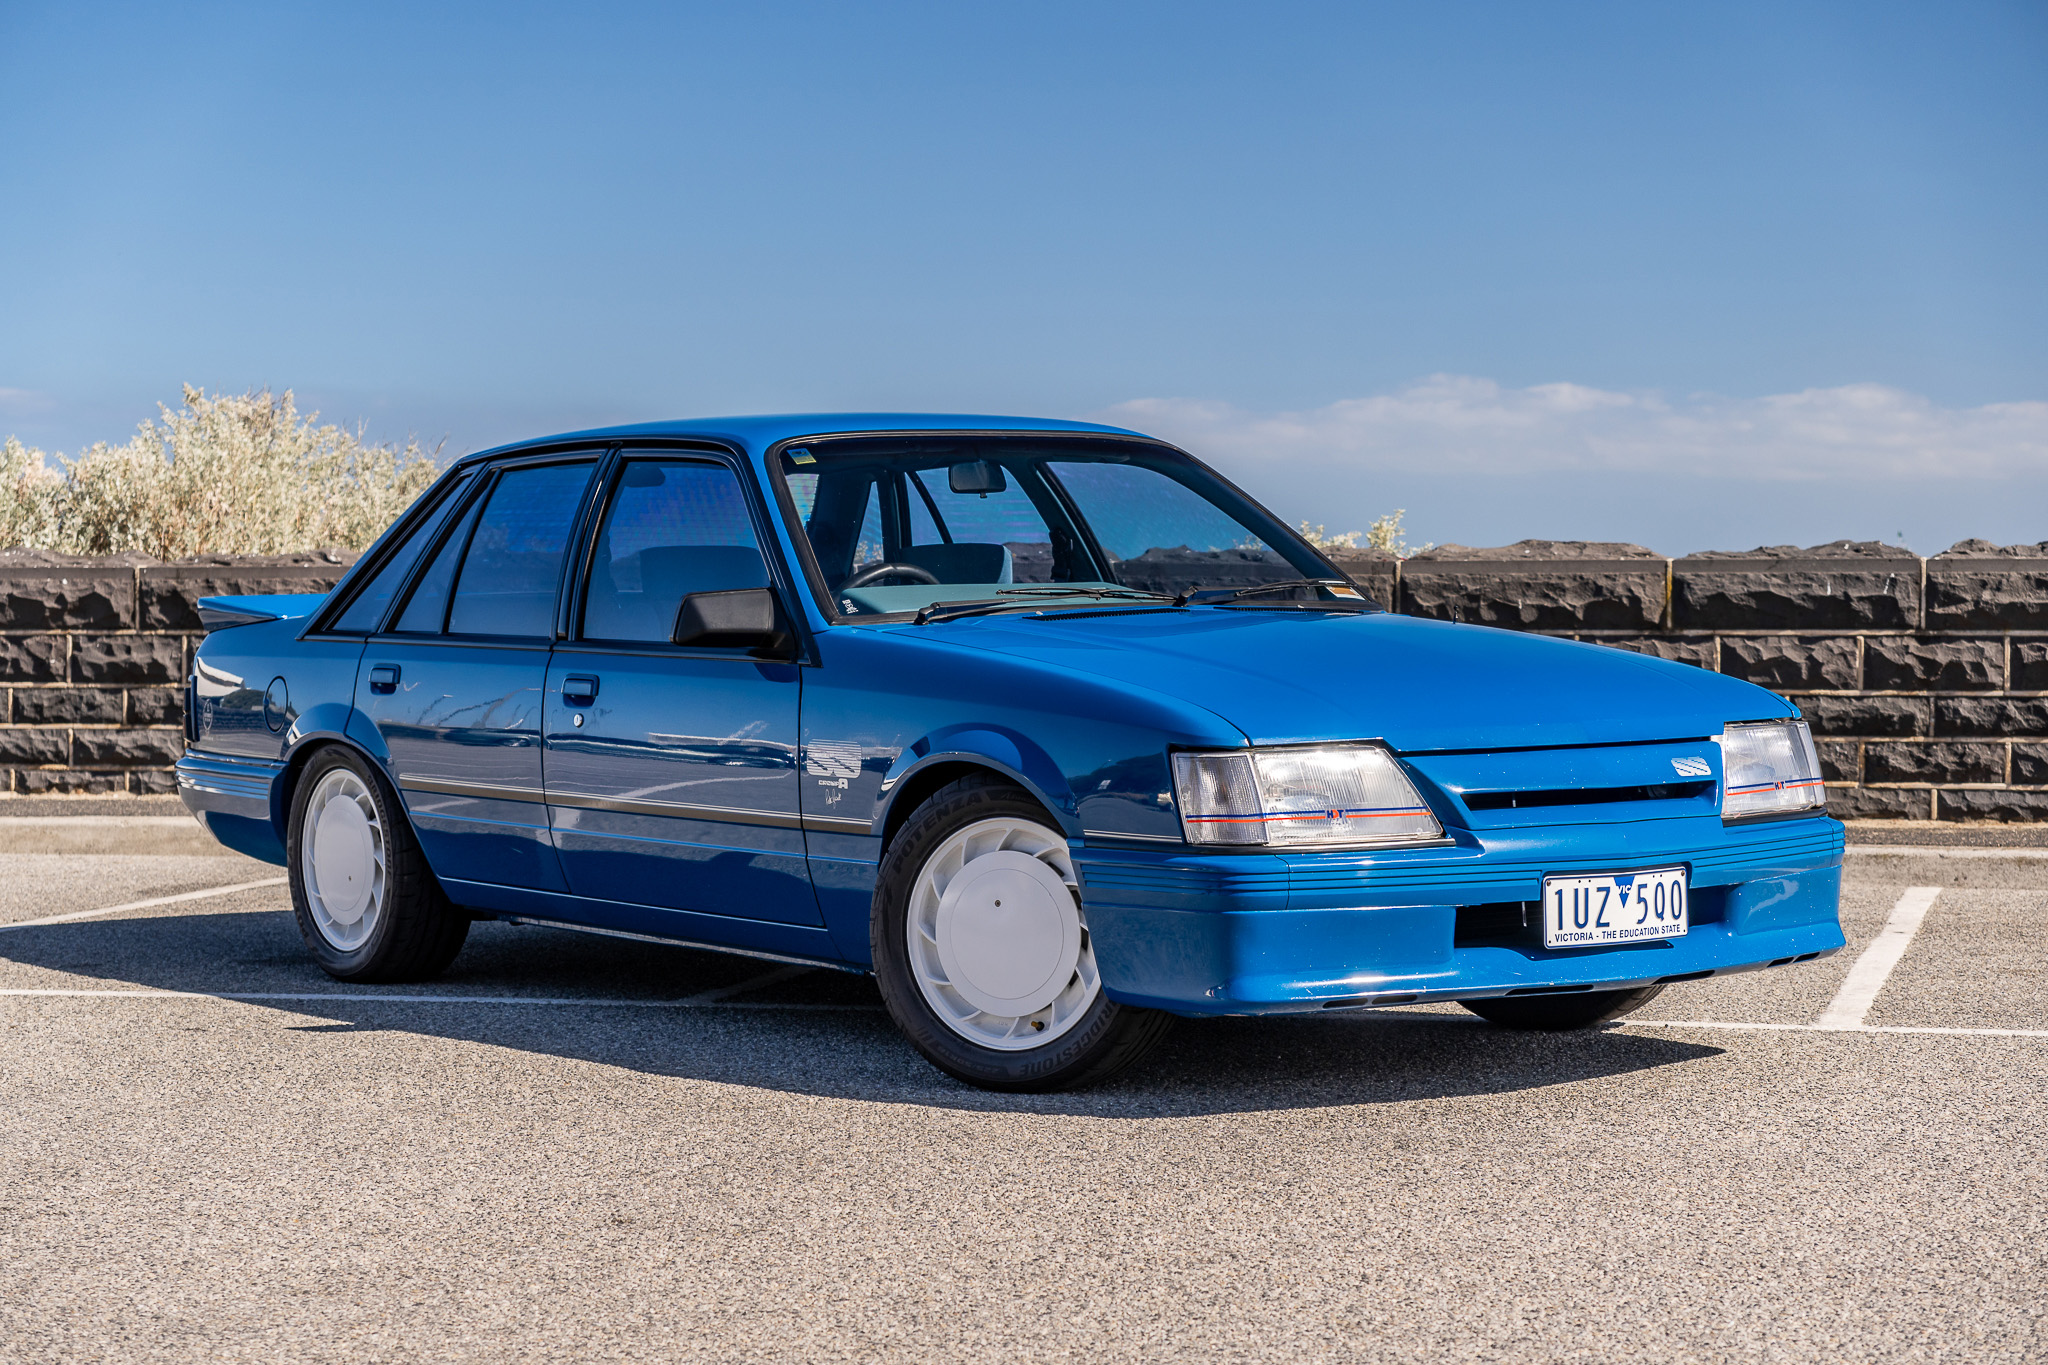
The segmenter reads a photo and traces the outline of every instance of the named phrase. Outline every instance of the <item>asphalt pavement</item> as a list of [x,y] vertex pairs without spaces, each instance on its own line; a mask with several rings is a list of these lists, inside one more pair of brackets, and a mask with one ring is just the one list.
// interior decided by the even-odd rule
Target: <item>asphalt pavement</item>
[[[536,928],[481,924],[446,978],[423,986],[347,988],[319,974],[300,945],[277,869],[230,855],[0,854],[0,1360],[548,1360],[2025,1361],[2048,1355],[2048,859],[1979,848],[1852,855],[1844,912],[1850,949],[1817,963],[1673,987],[1633,1021],[1594,1033],[1523,1036],[1439,1007],[1284,1020],[1185,1021],[1153,1061],[1102,1089],[1044,1097],[987,1096],[937,1074],[895,1035],[864,978]],[[1854,1026],[1815,1027],[1847,1007]]]

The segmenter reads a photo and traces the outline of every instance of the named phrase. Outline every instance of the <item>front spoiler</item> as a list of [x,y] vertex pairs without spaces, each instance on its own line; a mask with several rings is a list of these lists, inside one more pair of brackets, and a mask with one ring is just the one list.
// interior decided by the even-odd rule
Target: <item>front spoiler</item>
[[[1497,848],[1350,859],[1219,858],[1090,849],[1079,857],[1085,915],[1106,991],[1114,1001],[1190,1015],[1271,1014],[1520,994],[1630,988],[1809,960],[1845,946],[1839,919],[1842,826],[1824,818],[1769,830],[1694,831],[1629,829],[1573,829],[1549,843],[1529,832],[1510,857]],[[1543,873],[1683,862],[1694,877],[1696,919],[1685,938],[1607,947],[1548,950],[1535,933],[1467,945],[1458,943],[1458,907],[1538,899]]]
[[1491,946],[1452,947],[1453,908],[1211,913],[1091,908],[1090,926],[1108,995],[1119,1002],[1192,1015],[1273,1014],[1582,989],[1622,989],[1806,961],[1838,951],[1846,942],[1834,913],[1839,871],[1813,873],[1799,898],[1810,905],[1826,905],[1826,916],[1812,922],[1740,932],[1727,922],[1696,924],[1685,938],[1611,948],[1556,951]]

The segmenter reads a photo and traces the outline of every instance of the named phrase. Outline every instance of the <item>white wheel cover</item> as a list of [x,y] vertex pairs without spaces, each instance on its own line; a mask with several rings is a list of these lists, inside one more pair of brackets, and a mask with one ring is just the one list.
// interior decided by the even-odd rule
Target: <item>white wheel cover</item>
[[386,862],[384,833],[368,789],[360,777],[345,769],[332,770],[322,777],[304,808],[299,839],[302,881],[315,926],[327,942],[341,951],[352,951],[367,942],[380,921],[385,902]]
[[980,821],[953,833],[924,863],[912,889],[905,923],[910,965],[926,1001],[953,1031],[977,1045],[1002,1050],[1025,1050],[1052,1042],[1079,1022],[1100,993],[1100,981],[1065,840],[1037,822],[1007,817]]

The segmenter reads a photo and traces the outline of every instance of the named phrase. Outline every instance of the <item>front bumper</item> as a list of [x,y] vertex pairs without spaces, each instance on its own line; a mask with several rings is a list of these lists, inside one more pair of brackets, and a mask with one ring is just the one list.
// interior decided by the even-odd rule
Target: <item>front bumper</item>
[[[1463,835],[1457,847],[1355,854],[1209,855],[1092,847],[1077,852],[1085,911],[1106,991],[1115,1001],[1187,1014],[1263,1014],[1579,989],[1627,988],[1805,960],[1838,950],[1845,943],[1838,918],[1843,827],[1819,817],[1750,827],[1723,827],[1719,820],[1667,820],[1487,831],[1484,847]],[[1538,932],[1502,925],[1500,905],[1539,900],[1544,875],[1621,871],[1683,864],[1690,871],[1694,923],[1683,939],[1597,948],[1545,950]]]

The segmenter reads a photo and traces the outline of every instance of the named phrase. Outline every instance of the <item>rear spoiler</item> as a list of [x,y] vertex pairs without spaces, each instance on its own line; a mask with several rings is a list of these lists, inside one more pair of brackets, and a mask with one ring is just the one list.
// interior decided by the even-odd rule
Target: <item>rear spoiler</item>
[[326,593],[234,596],[209,596],[198,599],[197,610],[202,624],[207,633],[232,627],[271,621],[302,618],[312,615],[328,599]]

